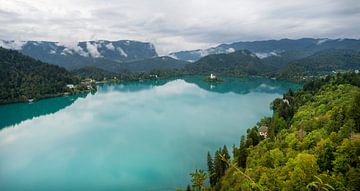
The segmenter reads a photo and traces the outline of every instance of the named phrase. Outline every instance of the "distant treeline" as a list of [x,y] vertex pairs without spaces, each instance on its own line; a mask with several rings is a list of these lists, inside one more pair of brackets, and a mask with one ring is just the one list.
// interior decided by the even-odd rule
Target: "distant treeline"
[[[215,54],[206,56],[193,63],[176,63],[176,67],[171,67],[163,68],[164,65],[158,65],[159,69],[150,69],[153,64],[154,60],[145,60],[141,61],[142,68],[147,65],[149,65],[144,72],[131,72],[128,70],[115,71],[111,72],[90,66],[74,71],[74,73],[83,77],[92,77],[98,80],[115,76],[125,79],[140,76],[146,76],[146,74],[155,74],[162,77],[170,75],[208,75],[212,73],[219,76],[233,76],[237,77],[252,76],[260,76],[289,81],[302,82],[307,81],[331,74],[342,72],[354,71],[360,69],[360,51],[356,50],[342,49],[326,49],[301,59],[293,60],[288,61],[288,57],[282,58],[278,56],[273,56],[269,58],[259,59],[254,53],[247,50],[242,50],[226,54]],[[165,60],[168,62],[165,65],[175,64],[173,60]],[[134,65],[135,68],[140,65]]]

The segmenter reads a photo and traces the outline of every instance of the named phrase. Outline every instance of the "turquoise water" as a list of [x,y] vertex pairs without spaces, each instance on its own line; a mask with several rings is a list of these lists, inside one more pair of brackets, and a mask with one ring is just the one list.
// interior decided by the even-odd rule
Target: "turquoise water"
[[238,144],[240,137],[262,117],[271,115],[269,105],[274,98],[281,96],[290,87],[295,88],[299,85],[258,78],[226,78],[224,83],[212,84],[203,82],[201,77],[192,76],[179,79],[122,83],[124,84],[99,84],[97,93],[79,96],[61,97],[43,100],[30,104],[25,103],[0,106],[0,186],[0,190],[141,190],[173,190],[186,187],[190,180],[189,173],[197,168],[206,168],[206,152],[213,151],[226,143],[230,149],[233,143]]

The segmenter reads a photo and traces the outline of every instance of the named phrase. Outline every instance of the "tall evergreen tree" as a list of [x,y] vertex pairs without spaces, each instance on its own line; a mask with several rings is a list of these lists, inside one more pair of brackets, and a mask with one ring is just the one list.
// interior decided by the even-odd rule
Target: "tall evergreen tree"
[[247,134],[246,147],[248,147],[252,145],[252,146],[256,146],[260,141],[261,140],[260,136],[256,127],[252,128],[250,128],[247,130]]
[[239,150],[234,143],[232,146],[232,150],[233,158],[236,159],[238,158]]
[[208,172],[210,185],[213,186],[216,184],[216,176],[214,166],[214,162],[210,153],[209,151],[207,157]]
[[222,155],[226,161],[222,160],[223,164],[223,170],[224,170],[223,174],[225,174],[225,172],[229,166],[230,165],[226,162],[229,160],[230,160],[230,156],[227,148],[226,145],[224,145],[222,151]]
[[238,166],[242,168],[245,168],[246,167],[246,163],[247,153],[246,149],[245,136],[243,136],[245,135],[241,136],[240,145],[238,159]]
[[214,178],[215,180],[215,184],[219,181],[223,174],[223,168],[221,156],[221,149],[220,149],[215,152],[214,161],[214,170],[215,174]]

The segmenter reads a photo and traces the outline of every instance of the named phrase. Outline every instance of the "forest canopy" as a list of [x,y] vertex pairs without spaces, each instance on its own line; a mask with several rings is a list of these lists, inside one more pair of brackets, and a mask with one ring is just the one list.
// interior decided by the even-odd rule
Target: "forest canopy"
[[[201,174],[210,179],[207,187],[204,181],[199,184],[199,169],[192,174],[192,187],[187,187],[193,190],[325,190],[360,190],[360,74],[348,73],[311,81],[305,84],[303,89],[295,92],[290,90],[280,98],[274,100],[271,106],[274,111],[273,116],[261,119],[255,127],[248,129],[247,135],[241,137],[239,146],[233,145],[232,157],[228,156],[226,146],[215,152],[213,156],[209,152],[207,157],[208,165],[207,173]],[[259,135],[259,128],[267,126],[267,137]]]

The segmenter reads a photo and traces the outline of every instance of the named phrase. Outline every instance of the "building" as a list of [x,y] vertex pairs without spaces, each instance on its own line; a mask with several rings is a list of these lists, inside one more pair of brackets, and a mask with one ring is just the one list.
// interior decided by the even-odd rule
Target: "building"
[[355,74],[359,74],[359,70],[355,70]]
[[76,87],[72,84],[67,84],[66,87],[72,89]]
[[268,132],[268,127],[266,126],[261,126],[258,131],[259,131],[259,135],[265,137],[263,138],[267,138]]
[[216,76],[212,74],[210,74],[210,79],[216,79]]
[[153,78],[158,78],[158,75],[156,74],[151,74],[150,77]]

